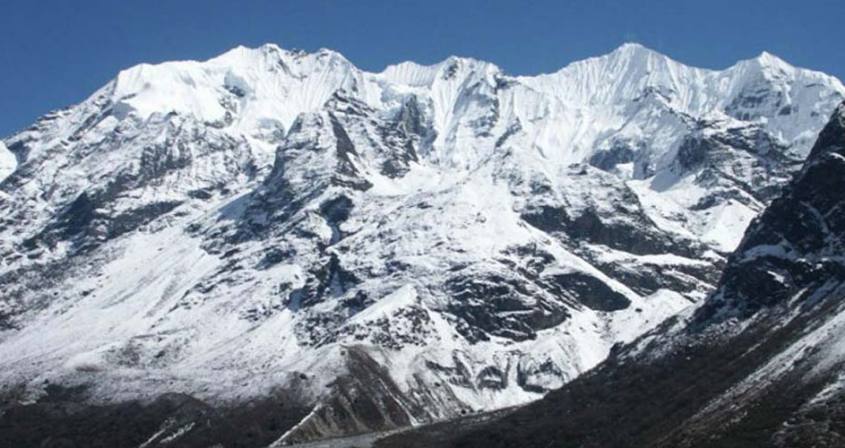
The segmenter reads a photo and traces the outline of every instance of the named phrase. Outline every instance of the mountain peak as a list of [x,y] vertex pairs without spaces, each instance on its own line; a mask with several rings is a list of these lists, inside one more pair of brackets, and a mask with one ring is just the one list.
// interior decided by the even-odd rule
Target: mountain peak
[[795,69],[795,67],[776,55],[773,54],[766,51],[763,51],[755,58],[752,61],[764,70],[791,71]]
[[488,70],[499,71],[499,68],[493,63],[472,58],[452,55],[437,65],[442,70],[455,70],[456,68],[463,72],[487,72]]
[[264,51],[282,51],[283,49],[278,45],[274,43],[268,42],[269,43],[265,43],[258,47],[260,49]]
[[742,60],[733,66],[754,72],[760,72],[769,74],[779,72],[785,72],[790,73],[794,72],[796,68],[781,58],[767,51],[762,51],[759,55],[753,58]]
[[641,52],[656,53],[655,51],[639,43],[635,42],[625,42],[610,53],[639,53]]
[[786,61],[774,54],[767,51],[763,51],[754,59],[762,65],[767,65],[767,66],[783,64],[790,65]]
[[223,64],[232,64],[239,60],[264,57],[270,55],[278,55],[286,51],[274,43],[266,43],[257,47],[251,47],[243,45],[236,46],[203,62],[219,62]]
[[583,66],[587,67],[592,66],[597,70],[620,74],[632,71],[636,74],[642,75],[644,71],[663,71],[688,68],[694,69],[679,62],[664,54],[638,43],[626,42],[612,51],[601,56],[590,58],[574,62],[561,70],[566,70],[571,67]]
[[669,57],[657,51],[635,42],[626,42],[606,55],[612,58],[618,58],[632,60],[642,60],[654,58],[666,59],[670,59]]
[[351,63],[344,55],[337,51],[327,48],[323,47],[313,53],[313,54],[319,57],[324,57],[329,58],[351,64]]

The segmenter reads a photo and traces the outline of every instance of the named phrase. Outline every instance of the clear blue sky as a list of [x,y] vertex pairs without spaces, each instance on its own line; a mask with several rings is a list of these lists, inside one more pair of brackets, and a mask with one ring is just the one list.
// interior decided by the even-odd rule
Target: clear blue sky
[[238,44],[253,46],[272,41],[283,47],[310,50],[326,47],[338,50],[359,67],[373,71],[406,59],[430,64],[453,54],[491,60],[511,74],[531,74],[553,71],[574,60],[607,52],[624,42],[634,40],[688,64],[719,69],[767,49],[794,64],[825,71],[842,79],[845,75],[845,0],[720,0],[630,1],[612,0],[556,1],[438,0],[416,1],[372,1],[128,0],[3,0],[0,10],[0,137],[24,127],[46,111],[79,102],[122,69],[140,62],[208,58]]

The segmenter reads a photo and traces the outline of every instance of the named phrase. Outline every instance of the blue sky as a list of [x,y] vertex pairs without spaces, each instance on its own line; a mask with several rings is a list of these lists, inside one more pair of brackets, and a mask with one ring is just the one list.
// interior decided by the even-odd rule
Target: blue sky
[[206,59],[238,44],[253,46],[272,41],[283,47],[310,50],[326,47],[338,50],[359,67],[373,71],[406,59],[431,64],[453,54],[491,60],[511,74],[532,74],[553,71],[576,59],[606,53],[626,41],[636,41],[688,64],[718,69],[768,50],[794,64],[845,77],[845,41],[842,37],[845,0],[764,1],[724,0],[627,1],[611,0],[557,1],[439,0],[417,1],[307,1],[75,0],[4,0],[0,9],[0,136],[23,128],[47,111],[78,102],[114,76],[119,70],[138,63],[182,59]]

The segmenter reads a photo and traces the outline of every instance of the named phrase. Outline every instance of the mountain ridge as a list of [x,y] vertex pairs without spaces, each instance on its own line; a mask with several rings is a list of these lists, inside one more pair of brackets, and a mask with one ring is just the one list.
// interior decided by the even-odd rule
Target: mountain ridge
[[309,411],[293,432],[276,431],[285,442],[401,426],[527,403],[566,383],[600,362],[618,342],[628,342],[716,289],[719,271],[750,221],[774,197],[810,149],[811,139],[845,94],[840,82],[815,72],[785,69],[766,55],[766,70],[703,71],[686,67],[638,46],[626,46],[583,67],[530,79],[505,75],[491,64],[452,57],[434,68],[404,65],[375,74],[363,72],[335,52],[299,53],[265,45],[256,50],[236,49],[208,61],[136,66],[127,70],[76,107],[50,114],[5,142],[19,164],[0,184],[0,284],[6,289],[0,305],[0,382],[17,393],[12,403],[38,403],[50,397],[48,384],[85,390],[83,402],[98,405],[156,397],[178,389],[217,406],[282,395]]
[[528,446],[546,446],[559,443],[582,447],[681,446],[839,446],[842,442],[842,322],[845,273],[841,257],[841,200],[836,193],[845,176],[842,154],[845,149],[845,102],[834,111],[805,164],[783,192],[749,228],[739,248],[730,258],[717,290],[696,310],[678,315],[626,346],[621,346],[601,365],[532,405],[466,428],[447,423],[381,441],[375,446]]

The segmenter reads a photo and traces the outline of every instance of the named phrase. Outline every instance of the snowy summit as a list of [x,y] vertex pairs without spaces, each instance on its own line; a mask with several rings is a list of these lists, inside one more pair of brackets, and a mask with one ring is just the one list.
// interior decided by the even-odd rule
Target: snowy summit
[[364,72],[333,50],[304,53],[267,45],[254,49],[239,47],[209,60],[143,64],[127,69],[80,104],[48,115],[0,144],[0,354],[0,384],[19,391],[22,401],[49,396],[48,384],[83,388],[90,403],[117,403],[179,391],[217,407],[282,393],[310,411],[279,436],[279,443],[420,423],[535,401],[602,361],[616,343],[628,342],[685,308],[694,307],[715,287],[728,253],[737,247],[747,226],[798,169],[834,108],[845,98],[845,87],[831,76],[793,66],[767,53],[719,71],[690,67],[638,44],[626,44],[609,54],[576,62],[548,75],[510,76],[491,63],[455,56],[429,67],[406,61],[376,73]]

